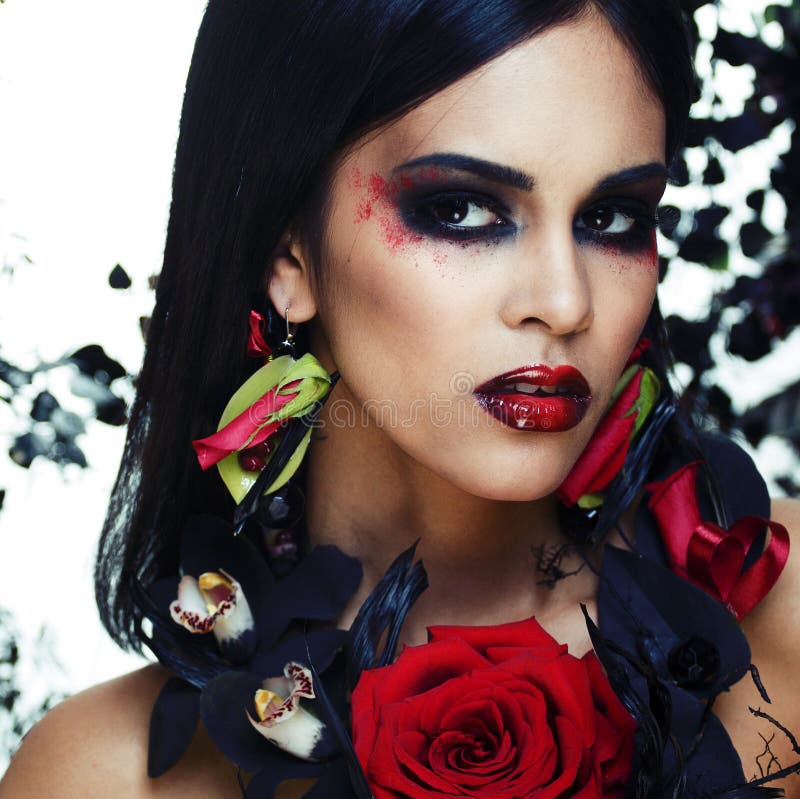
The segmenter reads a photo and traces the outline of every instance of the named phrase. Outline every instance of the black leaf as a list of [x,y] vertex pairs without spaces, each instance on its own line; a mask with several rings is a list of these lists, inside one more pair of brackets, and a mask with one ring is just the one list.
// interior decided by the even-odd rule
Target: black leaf
[[709,185],[719,185],[725,182],[725,176],[722,170],[721,164],[717,158],[713,156],[709,161],[704,173],[703,180],[704,184]]
[[756,361],[765,356],[771,351],[771,344],[772,336],[764,330],[755,314],[751,313],[743,321],[733,325],[729,333],[728,342],[729,352],[751,362]]
[[114,289],[127,289],[132,285],[132,281],[124,269],[120,264],[116,264],[108,276],[109,285]]
[[127,423],[128,419],[127,414],[127,405],[125,401],[115,396],[95,402],[97,420],[112,426],[121,426]]
[[34,433],[26,433],[17,437],[13,443],[9,451],[9,457],[18,465],[24,468],[29,468],[34,458],[47,452],[48,448],[47,444],[41,437]]
[[746,202],[749,207],[760,214],[763,210],[765,198],[765,191],[761,188],[750,193],[746,198]]
[[38,394],[33,403],[30,415],[36,421],[46,421],[50,420],[52,413],[60,405],[54,395],[47,391],[43,391]]
[[772,234],[758,221],[754,221],[742,225],[740,233],[740,242],[742,250],[745,256],[752,258],[756,258],[761,252],[766,244],[772,239]]
[[84,346],[70,355],[68,359],[77,365],[81,373],[85,374],[106,385],[118,378],[124,377],[127,373],[123,366],[108,356],[100,345],[93,344]]

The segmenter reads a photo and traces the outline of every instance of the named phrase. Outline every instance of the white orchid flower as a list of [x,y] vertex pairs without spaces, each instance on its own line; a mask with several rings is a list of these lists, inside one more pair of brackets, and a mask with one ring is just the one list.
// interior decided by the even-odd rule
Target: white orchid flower
[[312,674],[309,669],[296,662],[288,662],[284,669],[284,677],[270,678],[262,682],[263,688],[256,691],[254,701],[257,719],[248,712],[248,718],[253,726],[259,733],[281,749],[298,758],[312,762],[326,758],[334,752],[325,724],[302,706],[300,699],[315,699]]
[[186,574],[178,585],[178,597],[170,604],[170,613],[174,621],[190,632],[198,634],[213,633],[224,654],[246,643],[250,647],[249,639],[254,635],[255,625],[250,607],[240,584],[224,571],[203,573],[197,578]]

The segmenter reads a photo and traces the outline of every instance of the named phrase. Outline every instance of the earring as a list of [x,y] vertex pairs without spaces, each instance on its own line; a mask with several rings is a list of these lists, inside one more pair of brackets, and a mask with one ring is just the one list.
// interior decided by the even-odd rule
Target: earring
[[289,315],[289,307],[287,304],[285,311],[286,337],[280,344],[278,350],[282,353],[289,354],[293,359],[296,353],[294,335],[290,328]]
[[236,532],[241,530],[246,520],[257,511],[262,497],[273,494],[284,486],[297,470],[308,447],[314,422],[339,375],[328,373],[310,352],[297,359],[295,355],[295,343],[289,320],[289,304],[285,310],[286,336],[273,353],[264,340],[261,326],[264,317],[251,310],[248,354],[266,355],[267,361],[237,389],[224,408],[215,433],[191,442],[203,471],[216,465],[225,484],[237,504],[234,516]]

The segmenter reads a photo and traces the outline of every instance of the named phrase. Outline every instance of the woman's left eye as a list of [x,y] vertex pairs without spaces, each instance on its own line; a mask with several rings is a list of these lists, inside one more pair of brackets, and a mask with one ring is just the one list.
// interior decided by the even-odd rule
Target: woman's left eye
[[603,206],[594,208],[582,214],[579,219],[583,227],[607,235],[623,235],[632,231],[636,226],[638,220],[633,214],[611,206]]

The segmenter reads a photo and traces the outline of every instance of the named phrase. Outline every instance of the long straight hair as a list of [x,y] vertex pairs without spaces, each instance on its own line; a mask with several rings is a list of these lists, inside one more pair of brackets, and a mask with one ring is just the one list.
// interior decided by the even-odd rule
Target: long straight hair
[[458,79],[543,30],[575,19],[593,7],[602,13],[639,63],[644,80],[662,101],[666,117],[666,158],[669,163],[683,142],[690,106],[696,94],[691,45],[677,0],[421,0],[210,0],[198,34],[185,93],[173,178],[172,199],[164,257],[122,460],[102,530],[96,570],[96,595],[103,623],[121,647],[140,649],[140,616],[132,586],[177,571],[179,533],[187,516],[198,511],[230,516],[234,504],[214,472],[201,472],[189,443],[214,429],[227,399],[255,368],[245,354],[249,308],[263,306],[265,270],[279,238],[290,225],[298,224],[309,248],[316,279],[324,290],[321,252],[330,179],[337,154],[365,134],[398,117]]

